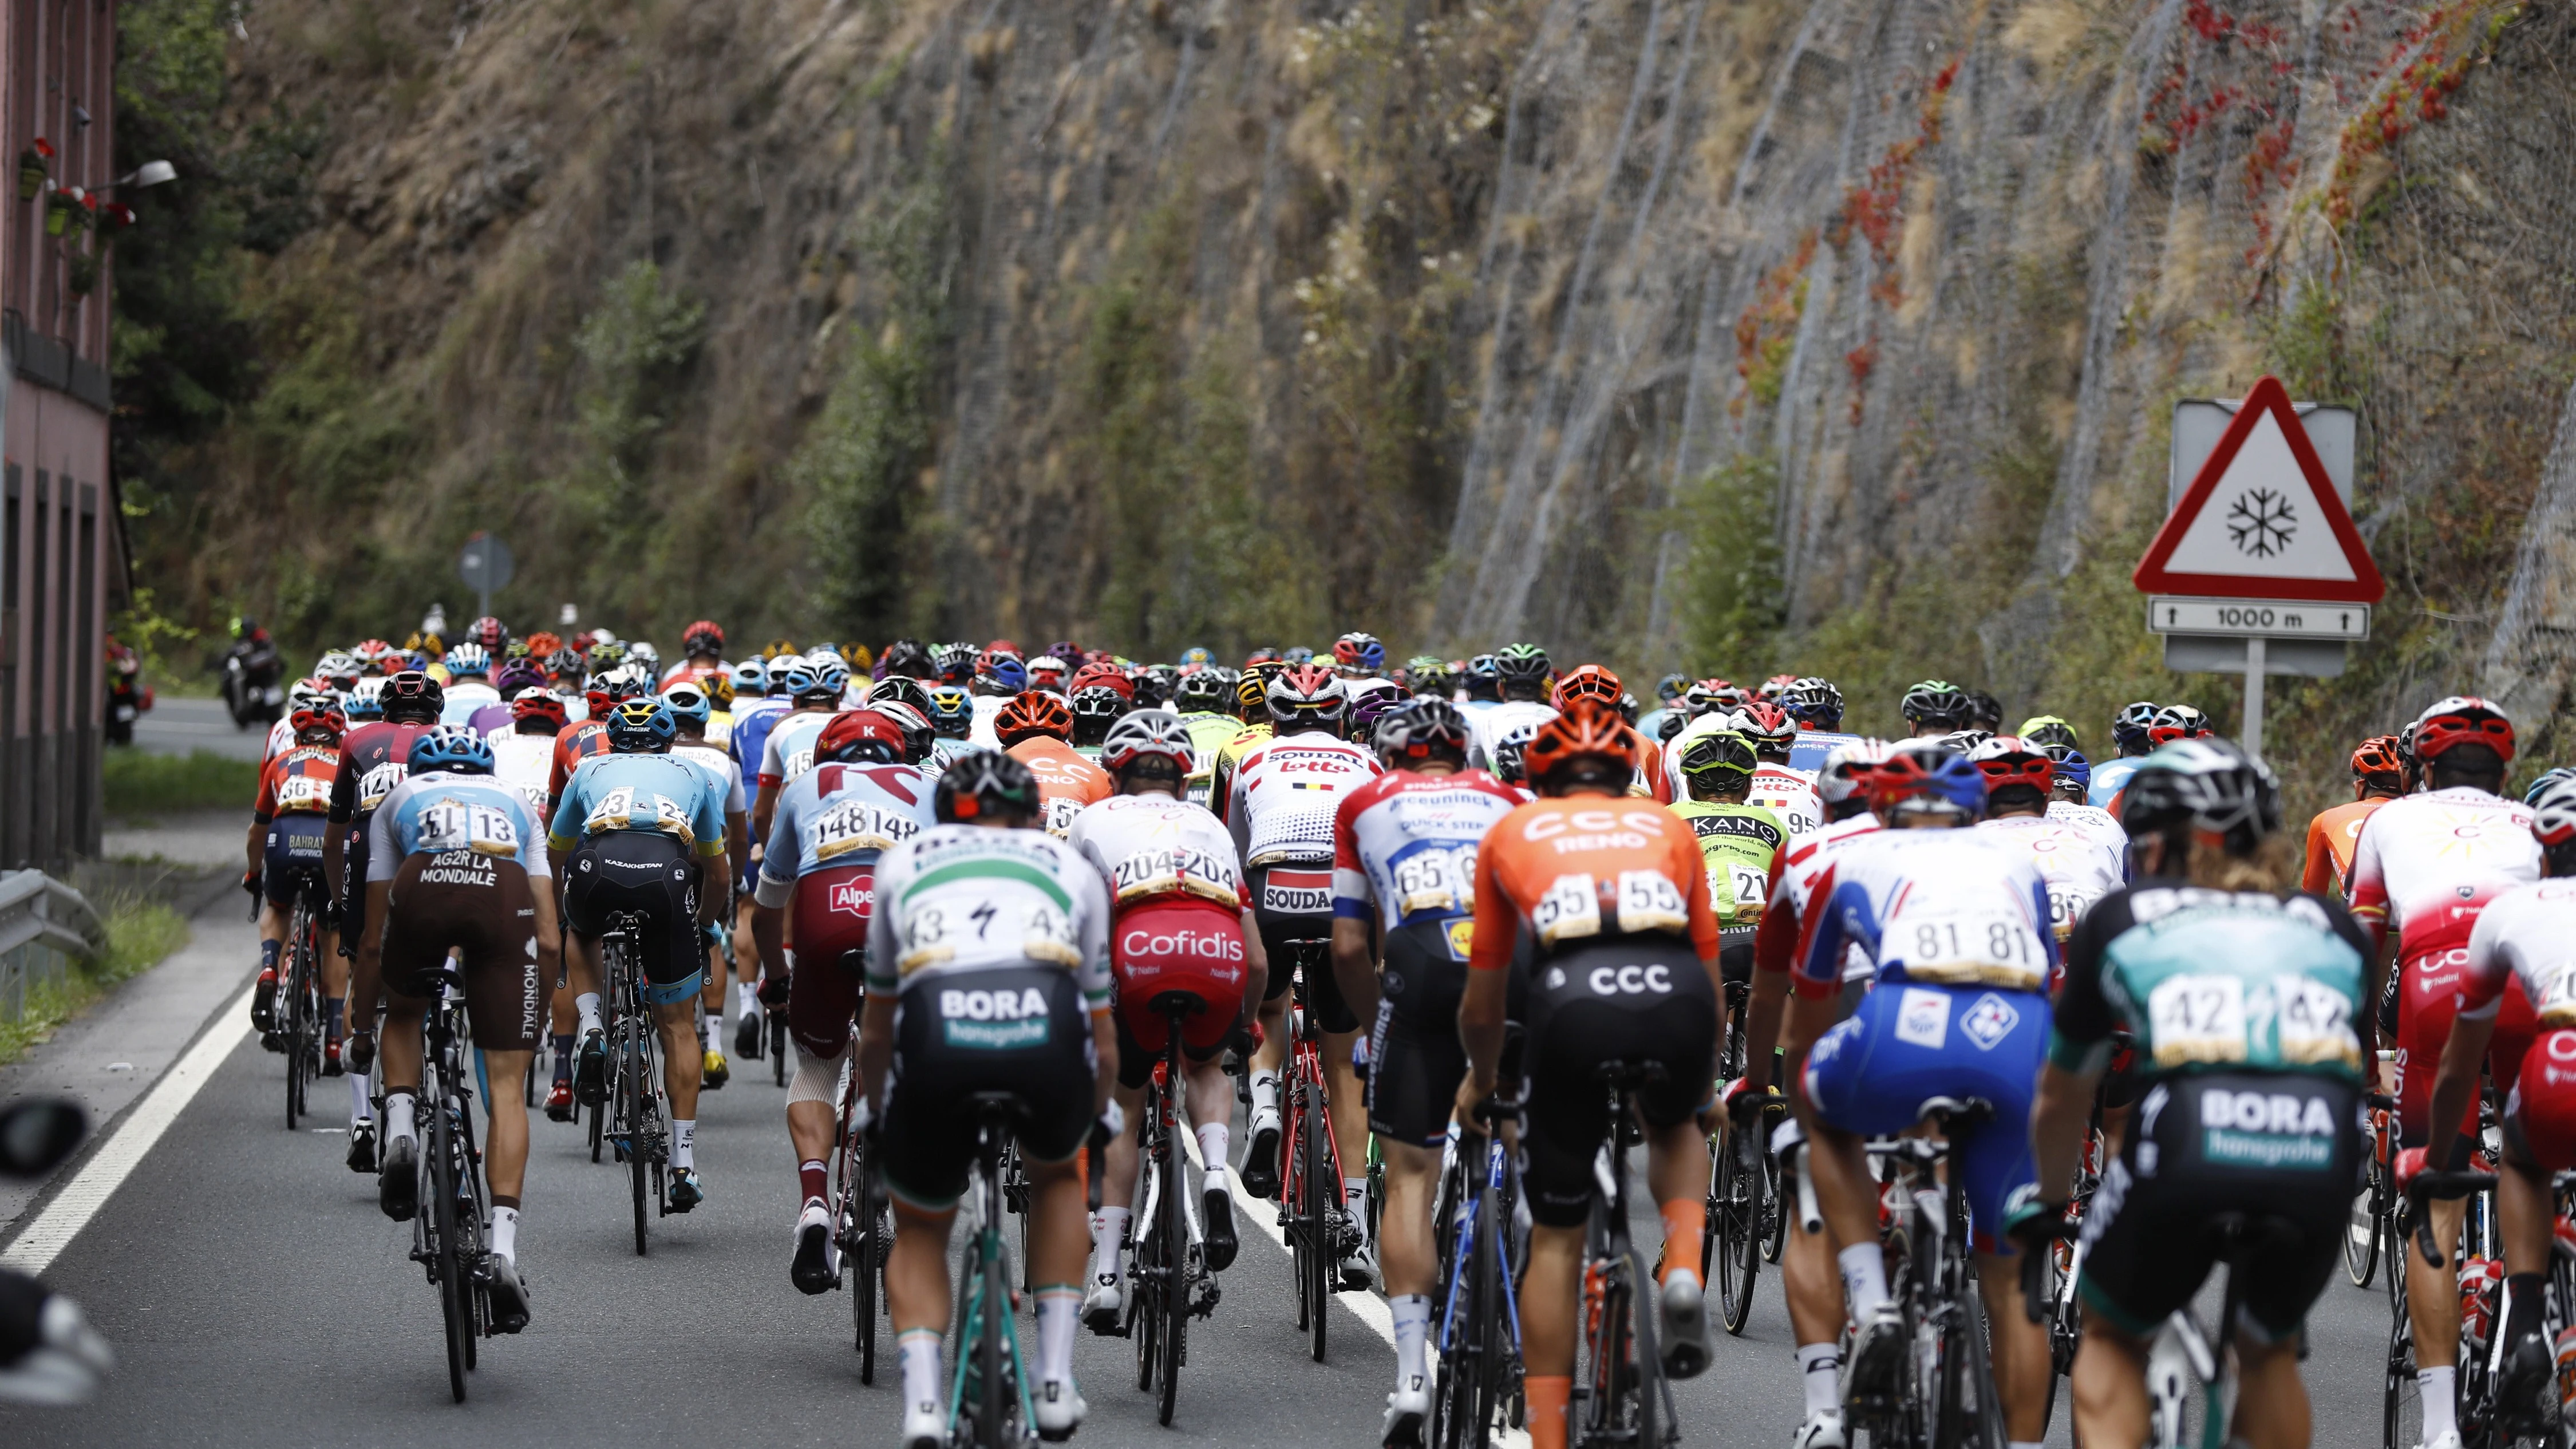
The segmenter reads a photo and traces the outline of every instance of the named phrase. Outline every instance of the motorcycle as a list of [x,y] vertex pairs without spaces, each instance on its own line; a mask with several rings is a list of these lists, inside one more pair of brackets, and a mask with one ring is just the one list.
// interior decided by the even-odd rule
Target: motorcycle
[[223,690],[228,710],[237,728],[272,725],[282,717],[285,700],[282,660],[270,642],[264,638],[236,643],[226,657]]
[[154,690],[141,679],[142,664],[138,652],[110,638],[107,648],[107,706],[105,714],[105,735],[109,744],[132,745],[136,718],[154,705]]

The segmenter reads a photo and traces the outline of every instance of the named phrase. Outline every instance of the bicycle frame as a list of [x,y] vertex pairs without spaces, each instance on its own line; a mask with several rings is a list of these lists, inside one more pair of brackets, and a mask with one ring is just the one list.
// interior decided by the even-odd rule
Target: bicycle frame
[[1904,1236],[1906,1279],[1894,1289],[1912,1341],[1914,1380],[1899,1403],[1879,1407],[1871,1442],[1916,1442],[1949,1446],[1983,1443],[1997,1449],[2007,1441],[1989,1359],[1987,1325],[1965,1225],[1969,1220],[1964,1172],[1942,1172],[1939,1165],[1950,1156],[1949,1138],[1991,1124],[1989,1104],[1936,1097],[1923,1110],[1942,1132],[1942,1142],[1910,1137],[1870,1140],[1865,1148],[1881,1189],[1881,1216],[1887,1230]]
[[452,1398],[461,1403],[466,1395],[464,1374],[475,1366],[475,1337],[490,1335],[486,1259],[482,1244],[485,1198],[471,1108],[474,1090],[462,993],[453,962],[439,970],[440,991],[424,1017],[423,1081],[416,1102],[425,1109],[427,1129],[419,1160],[419,1210],[414,1215],[413,1260],[421,1263],[442,1297]]
[[1189,1125],[1186,1114],[1186,1064],[1182,1039],[1187,1007],[1167,1006],[1167,1041],[1147,1085],[1139,1131],[1141,1187],[1132,1217],[1138,1247],[1127,1272],[1137,1291],[1129,1297],[1125,1329],[1136,1344],[1139,1389],[1159,1390],[1158,1420],[1168,1427],[1175,1412],[1179,1369],[1186,1360],[1186,1320],[1211,1316],[1221,1289],[1206,1266],[1201,1212],[1188,1187]]
[[1336,1271],[1348,1225],[1342,1199],[1343,1161],[1331,1119],[1320,1034],[1307,1001],[1308,983],[1314,971],[1329,970],[1328,941],[1292,942],[1291,961],[1298,969],[1292,989],[1289,1056],[1280,1151],[1280,1213],[1292,1245],[1299,1313],[1298,1327],[1310,1331],[1312,1359],[1324,1361],[1328,1303],[1338,1288]]
[[[1438,1449],[1487,1449],[1491,1429],[1521,1392],[1522,1354],[1517,1297],[1520,1256],[1513,1251],[1506,1203],[1515,1200],[1515,1160],[1495,1123],[1518,1112],[1517,1102],[1495,1101],[1478,1110],[1487,1130],[1479,1137],[1453,1135],[1445,1168],[1459,1179],[1442,1284],[1431,1442]],[[1468,1143],[1482,1141],[1482,1157],[1470,1164]]]
[[[1008,1410],[1016,1408],[1018,1426],[1034,1425],[1034,1412],[1012,1306],[1009,1268],[1001,1223],[1006,1211],[1002,1190],[1002,1159],[1010,1139],[1003,1120],[1010,1098],[978,1093],[979,1113],[977,1155],[968,1197],[975,1209],[974,1235],[965,1266],[969,1279],[962,1290],[948,1407],[951,1443],[972,1442],[990,1449],[1019,1442],[1023,1435],[1012,1430]],[[1011,1381],[1012,1393],[999,1414],[977,1413],[972,1440],[958,1436],[959,1419],[970,1407],[982,1412],[1003,1376]]]
[[668,1145],[663,1127],[658,1021],[645,993],[646,982],[635,954],[641,922],[633,913],[619,913],[599,941],[607,991],[603,999],[615,1012],[606,1024],[611,1084],[603,1109],[609,1119],[603,1135],[628,1168],[636,1255],[647,1253],[647,1193],[658,1216],[667,1214],[663,1202]]
[[1594,1159],[1596,1193],[1587,1230],[1582,1273],[1583,1350],[1569,1404],[1569,1442],[1577,1449],[1657,1449],[1679,1441],[1678,1413],[1655,1339],[1656,1299],[1652,1279],[1629,1237],[1628,1150],[1642,1139],[1636,1100],[1637,1086],[1655,1074],[1653,1066],[1610,1063],[1601,1069],[1608,1093],[1608,1129]]

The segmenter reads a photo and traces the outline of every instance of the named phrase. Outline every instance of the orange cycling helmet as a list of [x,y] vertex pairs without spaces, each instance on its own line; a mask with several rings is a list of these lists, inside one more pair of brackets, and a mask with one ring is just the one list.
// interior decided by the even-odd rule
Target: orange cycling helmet
[[1527,779],[1543,785],[1555,774],[1580,758],[1599,757],[1614,761],[1624,774],[1634,774],[1637,757],[1636,735],[1616,709],[1584,699],[1563,714],[1542,724],[1522,754]]
[[336,743],[345,732],[346,724],[345,716],[336,701],[327,697],[321,701],[297,707],[290,716],[291,731],[298,742],[305,742],[308,734],[324,735]]
[[1617,709],[1625,692],[1618,676],[1599,664],[1586,664],[1567,673],[1557,684],[1552,702],[1559,711],[1569,710],[1578,701],[1590,701]]
[[1031,689],[1011,698],[996,715],[994,725],[996,736],[1006,748],[1032,735],[1044,735],[1060,740],[1069,740],[1073,729],[1072,713],[1065,700],[1050,691]]
[[2394,735],[2381,735],[2364,740],[2352,753],[2350,763],[2352,773],[2357,777],[2378,774],[2401,774],[2405,765],[2399,754],[2399,742]]
[[2440,701],[2428,708],[2416,723],[2414,751],[2418,760],[2429,763],[2452,749],[2465,744],[2481,744],[2495,751],[2501,763],[2510,764],[2515,756],[2515,731],[2501,707],[2479,697],[2453,696]]

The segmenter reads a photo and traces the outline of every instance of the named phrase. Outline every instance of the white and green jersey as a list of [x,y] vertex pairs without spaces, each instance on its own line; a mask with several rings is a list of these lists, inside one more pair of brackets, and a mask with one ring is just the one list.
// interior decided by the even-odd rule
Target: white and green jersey
[[896,844],[879,858],[874,878],[875,904],[868,935],[867,986],[871,992],[896,993],[925,978],[989,969],[1051,967],[1074,974],[1092,1010],[1106,1009],[1112,990],[1108,955],[1109,901],[1100,874],[1071,847],[1040,830],[1006,830],[966,825],[941,825]]

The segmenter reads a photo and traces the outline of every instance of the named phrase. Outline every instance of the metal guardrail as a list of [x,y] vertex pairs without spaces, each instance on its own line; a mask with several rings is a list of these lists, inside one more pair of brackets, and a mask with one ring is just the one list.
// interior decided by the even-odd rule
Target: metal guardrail
[[72,961],[95,959],[105,951],[105,929],[94,909],[80,892],[38,870],[0,871],[0,1020],[16,1021],[24,1019],[28,990],[65,979]]

